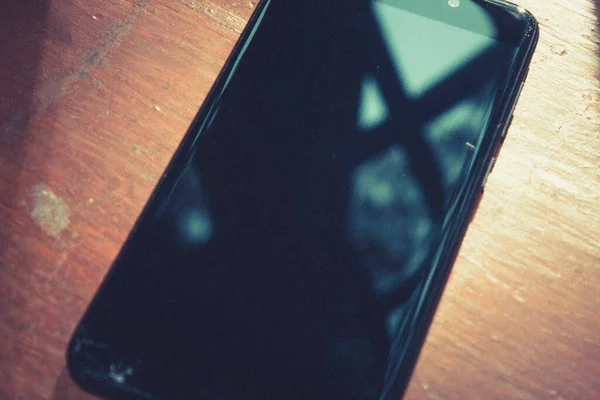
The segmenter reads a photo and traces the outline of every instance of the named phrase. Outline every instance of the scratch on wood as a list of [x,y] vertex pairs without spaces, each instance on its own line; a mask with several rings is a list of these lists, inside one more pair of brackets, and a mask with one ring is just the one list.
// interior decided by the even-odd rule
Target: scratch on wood
[[138,2],[133,12],[126,18],[122,21],[112,24],[107,30],[103,38],[93,49],[86,53],[75,69],[69,74],[61,79],[48,82],[36,91],[36,112],[40,114],[44,112],[64,96],[69,94],[72,88],[76,82],[87,77],[94,69],[108,65],[108,58],[109,54],[119,47],[122,41],[130,32],[134,23],[150,6],[154,0],[147,0]]
[[562,274],[558,272],[556,272],[551,269],[544,266],[538,266],[539,271],[540,275],[545,276],[547,276],[555,279],[560,278],[562,278]]
[[493,283],[497,283],[496,284],[500,283],[499,279],[494,276],[490,274],[486,274],[486,278]]
[[196,10],[206,17],[212,22],[222,28],[232,31],[237,34],[241,33],[247,23],[247,20],[224,8],[214,3],[206,1],[199,4],[192,2],[179,1],[187,5],[188,7]]
[[69,254],[69,251],[64,251],[61,255],[60,259],[58,261],[55,265],[54,271],[52,272],[51,277],[54,277],[62,267],[68,258]]

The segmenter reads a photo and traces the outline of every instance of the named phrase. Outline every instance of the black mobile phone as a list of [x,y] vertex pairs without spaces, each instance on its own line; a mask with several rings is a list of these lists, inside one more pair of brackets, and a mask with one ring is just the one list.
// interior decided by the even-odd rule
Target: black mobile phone
[[73,378],[87,391],[112,399],[198,399],[202,400],[329,399],[374,400],[398,399],[404,391],[483,184],[505,134],[538,37],[537,23],[530,13],[510,3],[493,0],[415,0],[297,1],[265,0],[260,3],[75,332],[68,350],[68,365]]

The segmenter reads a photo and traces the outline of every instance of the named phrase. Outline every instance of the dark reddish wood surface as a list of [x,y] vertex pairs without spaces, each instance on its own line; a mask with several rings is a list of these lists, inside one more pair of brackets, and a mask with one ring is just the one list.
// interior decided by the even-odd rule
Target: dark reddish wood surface
[[[0,399],[88,399],[70,382],[64,370],[64,353],[69,335],[97,287],[254,8],[254,2],[229,0],[189,1],[4,0],[0,14]],[[542,30],[541,41],[509,135],[466,239],[406,397],[413,399],[598,399],[600,391],[600,46],[597,0],[522,0],[522,4],[539,18]]]

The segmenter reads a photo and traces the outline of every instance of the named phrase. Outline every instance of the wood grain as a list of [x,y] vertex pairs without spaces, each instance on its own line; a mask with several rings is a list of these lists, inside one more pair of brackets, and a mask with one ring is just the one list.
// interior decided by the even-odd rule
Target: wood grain
[[[70,1],[7,0],[0,11],[0,313],[0,399],[86,399],[64,373],[64,353],[69,335],[97,287],[254,8],[254,2],[229,0],[129,1]],[[522,5],[534,13],[542,26],[540,43],[509,134],[461,252],[406,397],[412,399],[597,399],[600,392],[600,103],[600,3],[589,0],[521,0]]]

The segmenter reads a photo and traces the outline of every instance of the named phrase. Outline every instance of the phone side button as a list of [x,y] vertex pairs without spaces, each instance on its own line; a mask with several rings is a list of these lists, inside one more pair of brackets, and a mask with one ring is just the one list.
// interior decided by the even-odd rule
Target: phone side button
[[512,113],[508,121],[505,125],[502,131],[501,135],[501,139],[503,142],[506,137],[507,132],[511,125],[513,121],[514,116]]
[[525,79],[521,82],[518,90],[511,108],[511,115],[508,123],[505,127],[505,128],[502,132],[502,138],[504,138],[507,132],[508,128],[512,122],[513,117],[514,115],[514,111],[520,98],[525,83]]
[[482,193],[484,190],[484,188],[490,174],[495,164],[496,159],[497,158],[493,157],[490,162],[487,169],[486,173],[482,182],[481,189]]

